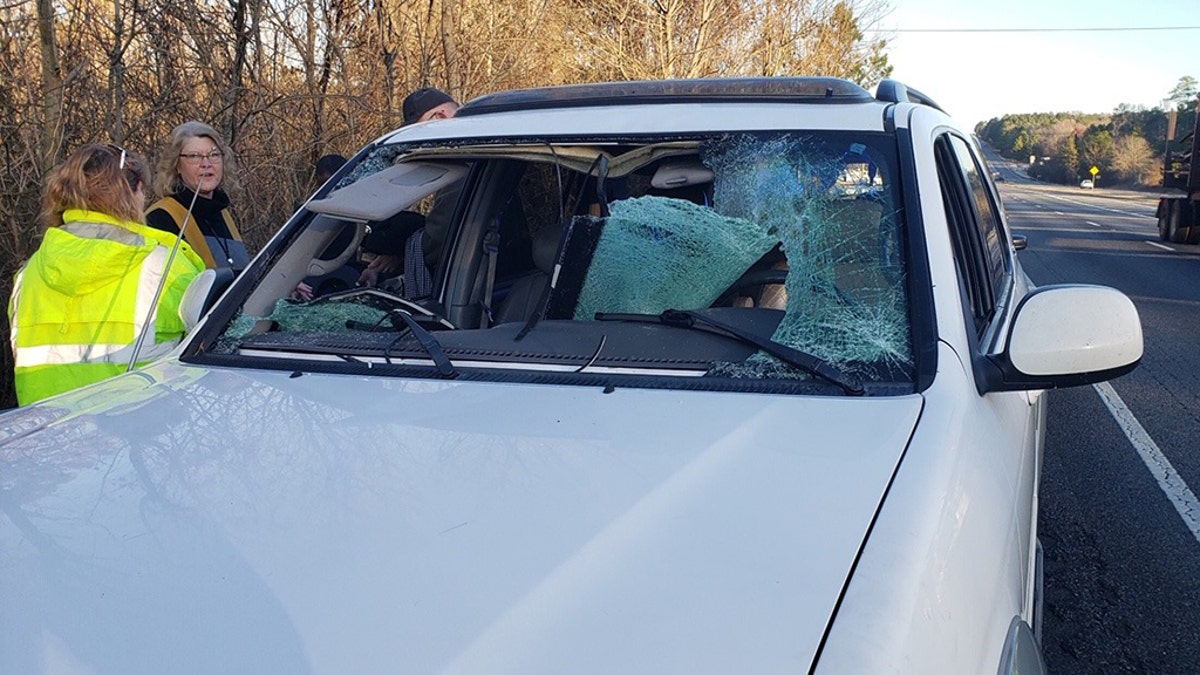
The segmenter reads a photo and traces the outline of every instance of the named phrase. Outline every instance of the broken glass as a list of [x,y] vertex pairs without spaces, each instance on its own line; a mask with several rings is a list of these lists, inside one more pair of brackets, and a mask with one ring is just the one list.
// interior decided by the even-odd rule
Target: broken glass
[[724,216],[710,209],[684,200],[652,196],[615,201],[604,226],[575,310],[575,319],[588,320],[598,312],[658,313],[668,309],[690,309],[707,307],[747,269],[778,243],[765,226],[743,218]]
[[[785,315],[772,339],[838,363],[863,362],[905,367],[912,364],[907,304],[896,210],[891,201],[894,189],[887,163],[873,160],[871,150],[860,143],[845,143],[784,135],[767,139],[743,134],[704,145],[702,159],[715,172],[714,201],[716,210],[726,216],[754,221],[777,237],[787,261]],[[761,355],[745,365],[759,376],[771,376],[778,367]]]

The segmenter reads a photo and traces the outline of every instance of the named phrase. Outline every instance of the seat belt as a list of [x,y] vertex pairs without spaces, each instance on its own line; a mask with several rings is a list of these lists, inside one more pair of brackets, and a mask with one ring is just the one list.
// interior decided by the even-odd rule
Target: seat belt
[[487,323],[486,327],[491,327],[494,323],[494,312],[492,306],[492,295],[494,291],[495,277],[500,241],[500,226],[502,218],[513,199],[515,192],[513,192],[491,220],[487,231],[483,239],[482,248],[488,259],[484,288],[484,292],[481,298],[481,304]]
[[502,211],[493,218],[483,239],[482,248],[488,259],[484,288],[484,292],[481,298],[481,304],[487,323],[485,327],[490,327],[494,322],[494,314],[491,305],[491,300],[494,289],[496,271],[500,240],[499,225]]

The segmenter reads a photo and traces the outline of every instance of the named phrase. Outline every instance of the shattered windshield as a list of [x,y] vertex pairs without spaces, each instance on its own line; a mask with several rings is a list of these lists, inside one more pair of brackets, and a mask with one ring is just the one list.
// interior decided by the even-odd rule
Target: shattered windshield
[[[503,367],[569,373],[638,373],[734,380],[813,380],[813,373],[779,359],[775,344],[867,381],[910,382],[913,365],[895,142],[885,134],[792,132],[729,134],[684,139],[597,141],[377,149],[346,175],[324,201],[314,199],[310,225],[274,263],[291,269],[271,289],[257,288],[215,344],[223,354],[325,353],[353,363],[371,359],[420,367],[429,352],[395,312],[418,318],[460,373]],[[648,324],[644,318],[685,311],[715,335],[700,335],[676,319]],[[287,292],[302,279],[316,284],[312,300]]]
[[713,173],[711,206],[670,198],[648,196],[614,203],[596,249],[574,317],[582,320],[598,312],[657,312],[669,308],[707,307],[744,274],[755,269],[786,271],[785,281],[768,303],[786,312],[772,339],[834,361],[887,361],[902,365],[912,362],[898,228],[894,225],[894,209],[878,163],[863,144],[844,145],[786,136],[763,140],[746,136],[710,141],[701,147],[701,160]]

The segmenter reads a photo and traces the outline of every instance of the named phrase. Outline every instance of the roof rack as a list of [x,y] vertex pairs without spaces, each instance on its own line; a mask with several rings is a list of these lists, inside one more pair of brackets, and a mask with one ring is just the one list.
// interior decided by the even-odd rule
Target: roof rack
[[455,113],[457,117],[516,110],[596,106],[617,103],[777,102],[828,103],[859,103],[873,100],[871,94],[859,85],[844,79],[827,77],[751,77],[612,82],[556,86],[499,92],[478,97],[467,102]]
[[875,98],[880,101],[897,103],[902,102],[909,102],[926,105],[945,113],[946,111],[928,96],[894,79],[882,79],[877,87]]

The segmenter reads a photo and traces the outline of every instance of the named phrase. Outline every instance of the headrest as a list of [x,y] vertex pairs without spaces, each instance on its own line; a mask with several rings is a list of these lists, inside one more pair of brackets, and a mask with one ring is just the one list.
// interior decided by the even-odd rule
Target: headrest
[[661,164],[651,179],[651,185],[658,189],[670,189],[712,182],[714,178],[712,170],[702,164],[699,160],[692,159],[683,161],[667,162]]
[[373,253],[382,254],[399,255],[403,253],[405,244],[410,236],[417,230],[423,227],[425,223],[425,216],[417,212],[409,211],[401,211],[383,220],[372,223],[369,231],[363,239],[362,244],[363,249]]
[[563,224],[558,222],[547,225],[537,232],[532,241],[532,256],[535,266],[540,270],[548,274],[552,273],[560,242],[563,232]]

